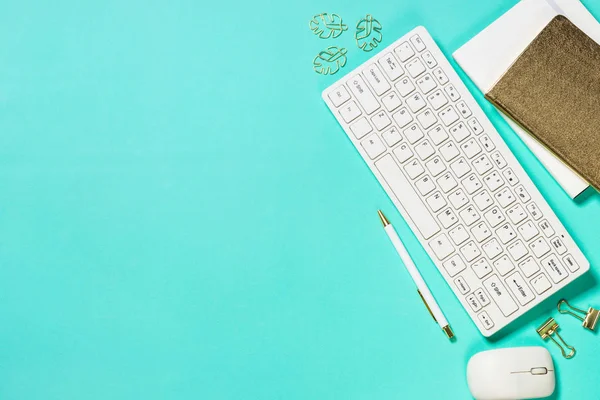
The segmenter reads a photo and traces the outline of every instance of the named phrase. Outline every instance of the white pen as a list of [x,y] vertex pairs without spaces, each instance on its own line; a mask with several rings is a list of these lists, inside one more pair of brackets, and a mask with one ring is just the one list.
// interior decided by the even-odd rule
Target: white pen
[[449,339],[453,338],[454,334],[449,324],[422,277],[394,228],[380,210],[377,211],[386,232],[402,261],[416,285],[418,293],[435,321],[442,329]]

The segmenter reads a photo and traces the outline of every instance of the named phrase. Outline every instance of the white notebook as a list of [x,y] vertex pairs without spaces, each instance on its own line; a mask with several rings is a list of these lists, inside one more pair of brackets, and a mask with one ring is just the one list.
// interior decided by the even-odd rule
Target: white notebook
[[[489,90],[548,23],[558,14],[564,15],[594,40],[600,44],[600,25],[579,0],[522,0],[511,9],[456,51],[452,56],[480,90],[485,93]],[[504,118],[571,198],[575,197],[588,187],[588,183],[507,116],[501,113]]]

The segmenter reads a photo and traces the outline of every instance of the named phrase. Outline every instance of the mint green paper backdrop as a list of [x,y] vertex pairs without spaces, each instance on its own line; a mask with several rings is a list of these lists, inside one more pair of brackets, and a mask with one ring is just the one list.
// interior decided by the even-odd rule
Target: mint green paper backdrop
[[[353,31],[357,20],[370,12],[383,23],[383,48],[418,24],[426,26],[447,56],[513,5],[515,0],[390,1],[386,2],[308,1],[65,1],[22,1],[5,1],[0,8],[0,398],[12,400],[223,399],[468,399],[464,367],[475,352],[504,346],[543,345],[534,329],[555,310],[556,296],[491,342],[482,338],[319,97],[322,90],[337,79],[314,74],[311,63],[318,51],[333,44],[348,47],[348,63],[338,77],[371,57],[354,46]],[[470,89],[592,263],[592,272],[562,293],[580,306],[600,305],[599,269],[600,195],[590,192],[572,203],[471,83]],[[554,346],[546,343],[556,361],[558,381],[557,399],[597,399],[600,395],[598,335],[584,330],[576,319],[559,317],[563,335],[579,352],[573,360],[563,360]],[[432,321],[381,228],[375,211],[381,207],[396,226],[456,331],[457,341],[451,344]],[[320,12],[338,12],[351,29],[336,40],[320,40],[308,30],[308,19]],[[584,1],[595,16],[600,17],[599,2]]]

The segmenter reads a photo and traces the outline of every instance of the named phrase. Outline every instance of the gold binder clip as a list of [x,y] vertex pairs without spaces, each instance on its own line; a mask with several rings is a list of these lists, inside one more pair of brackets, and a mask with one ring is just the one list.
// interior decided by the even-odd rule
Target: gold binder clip
[[[554,319],[551,317],[542,325],[537,329],[537,333],[545,340],[549,338],[551,340],[561,349],[562,354],[565,358],[569,359],[573,357],[576,351],[574,347],[568,345],[564,340],[557,332],[559,326]],[[569,354],[565,353],[565,348],[552,336],[555,335],[566,348],[570,350]]]
[[[562,314],[568,314],[584,322],[582,325],[586,329],[594,331],[599,318],[600,318],[600,310],[590,307],[587,312],[581,309],[571,306],[565,299],[561,299],[558,303],[557,307],[559,312]],[[570,310],[560,307],[564,304]]]

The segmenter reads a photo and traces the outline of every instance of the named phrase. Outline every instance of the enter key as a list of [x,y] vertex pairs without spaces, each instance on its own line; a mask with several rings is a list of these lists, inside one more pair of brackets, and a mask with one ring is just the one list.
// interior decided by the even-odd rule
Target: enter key
[[521,305],[525,305],[532,301],[535,297],[535,296],[519,272],[517,271],[505,279],[507,286]]

